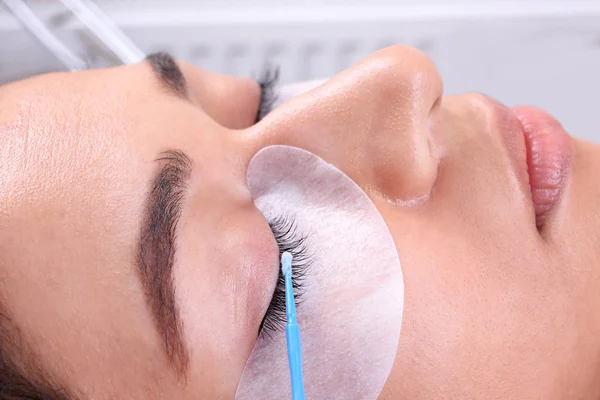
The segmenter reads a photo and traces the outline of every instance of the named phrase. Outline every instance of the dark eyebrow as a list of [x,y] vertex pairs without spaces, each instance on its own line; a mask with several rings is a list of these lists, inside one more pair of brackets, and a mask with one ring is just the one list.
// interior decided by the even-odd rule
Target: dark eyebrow
[[148,196],[144,221],[142,225],[137,262],[138,271],[147,302],[151,310],[154,322],[162,340],[169,361],[175,368],[179,376],[185,377],[189,362],[189,354],[184,338],[183,325],[179,315],[179,309],[175,299],[175,291],[173,273],[176,251],[176,234],[191,170],[192,160],[180,150],[169,150],[160,154],[156,161],[161,165],[153,181],[152,189]]
[[170,92],[179,97],[186,99],[188,98],[188,92],[186,80],[180,68],[174,59],[169,53],[163,52],[151,53],[145,58],[152,68],[156,77],[162,86],[166,88]]

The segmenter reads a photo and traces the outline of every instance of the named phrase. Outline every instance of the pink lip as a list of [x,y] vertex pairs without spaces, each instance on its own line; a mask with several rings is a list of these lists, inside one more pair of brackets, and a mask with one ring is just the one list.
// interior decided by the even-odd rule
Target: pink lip
[[532,200],[535,212],[537,226],[540,230],[559,201],[570,172],[571,158],[571,139],[559,122],[543,110],[528,106],[522,106],[511,109],[520,122],[525,141],[527,166]]

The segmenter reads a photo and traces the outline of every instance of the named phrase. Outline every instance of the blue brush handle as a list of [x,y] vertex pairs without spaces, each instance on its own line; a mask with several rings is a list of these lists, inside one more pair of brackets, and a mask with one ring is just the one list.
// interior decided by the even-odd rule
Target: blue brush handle
[[305,400],[304,386],[303,382],[300,328],[296,320],[296,312],[294,295],[292,281],[291,263],[292,257],[290,253],[285,252],[282,256],[282,269],[285,281],[286,313],[287,320],[286,327],[286,336],[288,360],[290,370],[292,393],[292,400]]
[[294,321],[286,325],[287,352],[291,378],[292,396],[292,400],[305,400],[305,395],[304,391],[302,367],[302,359],[300,337],[300,326]]

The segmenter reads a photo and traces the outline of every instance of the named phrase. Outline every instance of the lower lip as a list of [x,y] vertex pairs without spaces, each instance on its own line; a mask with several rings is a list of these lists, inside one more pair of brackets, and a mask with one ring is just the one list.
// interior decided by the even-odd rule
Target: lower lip
[[514,114],[520,122],[525,141],[527,156],[527,164],[532,201],[534,206],[538,229],[542,228],[552,213],[559,201],[570,172],[571,160],[571,139],[559,122],[546,112],[537,108],[525,106],[511,108]]

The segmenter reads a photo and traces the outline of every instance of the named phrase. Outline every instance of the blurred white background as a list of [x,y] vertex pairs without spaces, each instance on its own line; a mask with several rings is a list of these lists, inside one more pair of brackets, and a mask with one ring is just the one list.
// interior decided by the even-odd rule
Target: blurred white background
[[[553,113],[571,133],[600,143],[600,13],[600,0],[464,0],[460,1],[430,0],[188,0],[96,0],[98,4],[144,52],[166,50],[181,58],[213,71],[256,77],[266,61],[280,65],[283,83],[331,76],[379,48],[398,43],[411,45],[427,53],[436,63],[444,80],[447,95],[477,90],[492,96],[508,105],[531,104],[539,106]],[[0,6],[0,83],[35,74],[64,68],[51,55],[25,32],[11,14]],[[30,0],[28,4],[60,38],[94,66],[114,65],[114,59],[83,30],[77,20],[56,1]]]

